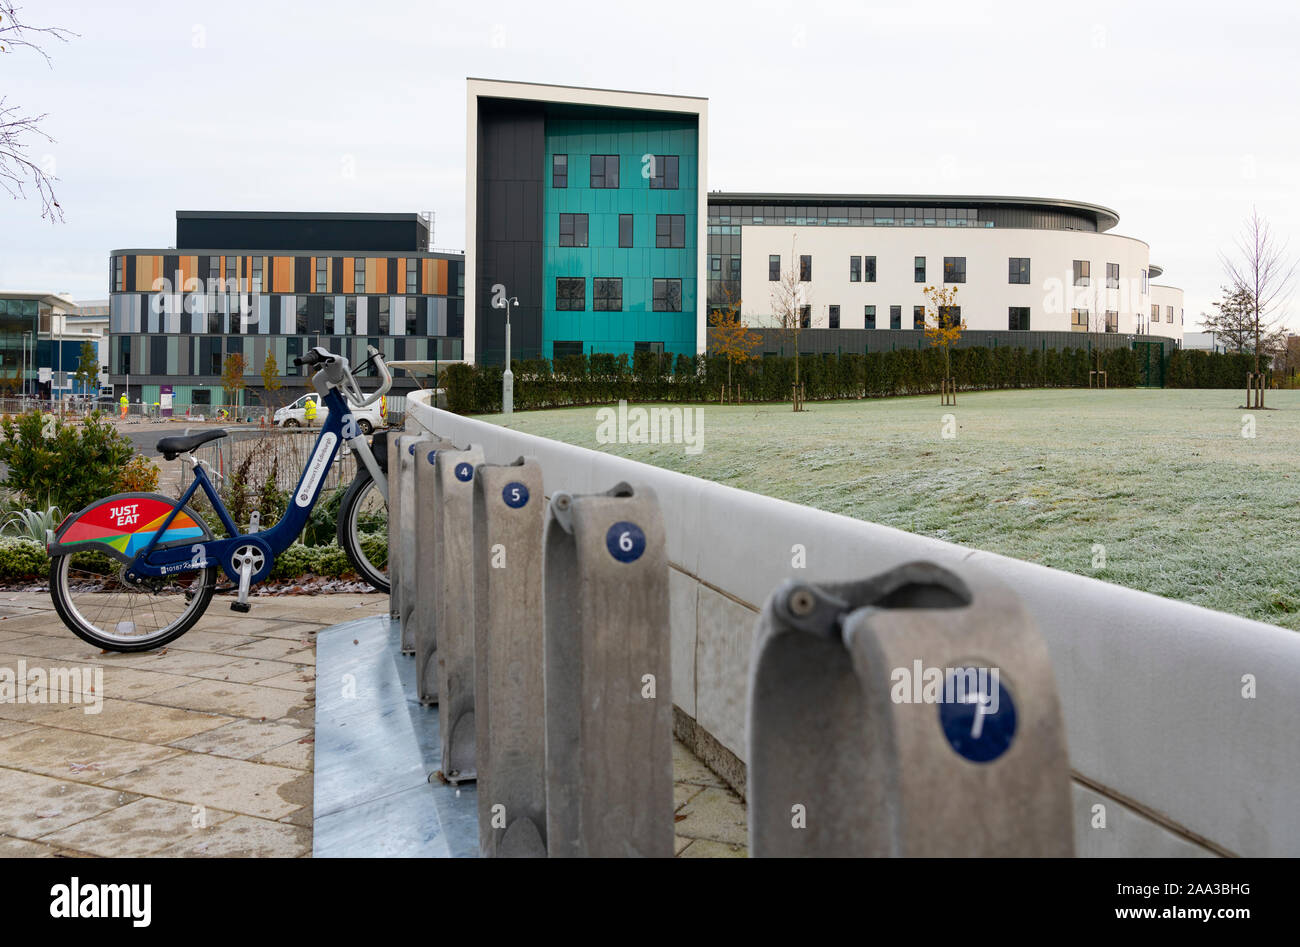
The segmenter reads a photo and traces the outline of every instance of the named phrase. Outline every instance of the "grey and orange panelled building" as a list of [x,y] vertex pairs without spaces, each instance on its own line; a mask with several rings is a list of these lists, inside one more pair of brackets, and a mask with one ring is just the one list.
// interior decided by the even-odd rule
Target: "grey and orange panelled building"
[[[116,398],[129,383],[129,398],[152,404],[164,384],[172,387],[175,407],[224,404],[226,397],[220,378],[229,355],[243,354],[246,389],[243,404],[257,404],[266,359],[273,354],[282,388],[278,400],[287,403],[301,394],[308,381],[291,362],[317,344],[360,364],[372,344],[390,360],[460,361],[464,354],[464,254],[428,250],[428,222],[419,214],[258,213],[177,211],[176,249],[118,249],[110,254],[110,376]],[[398,375],[395,393],[414,384]]]

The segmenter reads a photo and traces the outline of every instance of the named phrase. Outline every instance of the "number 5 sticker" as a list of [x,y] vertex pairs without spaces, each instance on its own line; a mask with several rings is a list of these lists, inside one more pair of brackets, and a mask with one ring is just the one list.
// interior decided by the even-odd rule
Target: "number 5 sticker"
[[505,504],[514,509],[519,509],[526,505],[530,496],[528,488],[522,482],[509,482],[504,488],[502,494]]
[[646,538],[642,529],[635,524],[627,521],[621,521],[612,525],[607,532],[606,545],[609,552],[618,561],[628,563],[635,561],[644,553],[646,546]]

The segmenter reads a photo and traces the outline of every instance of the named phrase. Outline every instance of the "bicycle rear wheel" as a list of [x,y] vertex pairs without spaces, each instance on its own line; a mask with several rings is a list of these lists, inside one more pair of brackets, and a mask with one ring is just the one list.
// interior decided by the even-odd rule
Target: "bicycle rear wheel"
[[55,609],[69,629],[86,642],[108,651],[135,652],[155,649],[181,636],[197,622],[209,604],[215,588],[218,567],[191,570],[158,578],[127,579],[125,566],[116,560],[96,552],[79,552],[51,559],[50,588]]
[[337,529],[338,541],[358,575],[378,591],[390,593],[387,563],[388,551],[388,502],[368,469],[362,465],[360,470],[341,501]]

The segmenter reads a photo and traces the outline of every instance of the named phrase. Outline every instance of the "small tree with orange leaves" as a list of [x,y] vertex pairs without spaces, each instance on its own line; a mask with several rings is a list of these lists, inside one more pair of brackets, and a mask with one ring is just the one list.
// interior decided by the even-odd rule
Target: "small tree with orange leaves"
[[955,404],[955,384],[951,370],[951,346],[960,338],[965,325],[961,319],[955,303],[958,292],[958,286],[926,286],[923,292],[929,303],[925,311],[925,334],[931,345],[942,348],[944,355],[944,375],[942,395],[944,404]]
[[727,359],[728,375],[727,389],[732,390],[732,364],[743,363],[758,357],[753,351],[761,341],[761,335],[750,331],[740,318],[741,299],[731,297],[730,292],[724,290],[725,304],[722,308],[711,311],[709,315],[709,345],[714,352]]

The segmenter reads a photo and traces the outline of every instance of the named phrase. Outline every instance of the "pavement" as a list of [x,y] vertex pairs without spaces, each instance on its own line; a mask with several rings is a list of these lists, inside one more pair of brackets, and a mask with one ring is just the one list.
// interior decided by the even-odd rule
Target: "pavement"
[[[376,594],[299,595],[259,598],[247,617],[229,612],[230,596],[218,596],[195,628],[162,650],[138,654],[105,653],[79,640],[61,624],[46,593],[0,592],[0,856],[298,857],[312,854],[316,725],[315,640],[319,631],[344,622],[388,613],[388,597]],[[736,795],[681,744],[673,745],[676,851],[680,857],[745,856],[745,807]],[[79,702],[45,703],[49,693],[28,689],[20,703],[14,677],[32,680],[38,669],[47,675],[59,669],[85,670],[74,690]]]

